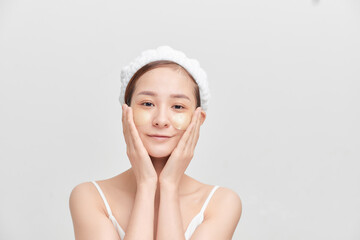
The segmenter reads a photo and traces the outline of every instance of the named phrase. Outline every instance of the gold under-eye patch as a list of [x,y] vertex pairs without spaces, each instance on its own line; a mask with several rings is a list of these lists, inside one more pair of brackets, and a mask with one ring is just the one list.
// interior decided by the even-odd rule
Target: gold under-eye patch
[[133,116],[135,125],[138,126],[149,124],[151,124],[151,116],[152,118],[150,111],[145,109],[138,108],[134,108],[133,111]]
[[[152,124],[153,113],[148,109],[144,109],[135,107],[134,109],[133,107],[133,116],[134,122],[136,126],[140,126],[150,124],[148,125]],[[191,121],[192,116],[192,112],[188,111],[189,112],[177,113],[173,113],[173,114],[170,118],[171,122],[174,127],[175,128],[179,130],[186,130],[189,125]]]
[[175,113],[172,117],[172,123],[175,128],[179,130],[186,130],[186,129],[189,125],[191,121],[192,113],[190,112],[186,112],[182,113]]

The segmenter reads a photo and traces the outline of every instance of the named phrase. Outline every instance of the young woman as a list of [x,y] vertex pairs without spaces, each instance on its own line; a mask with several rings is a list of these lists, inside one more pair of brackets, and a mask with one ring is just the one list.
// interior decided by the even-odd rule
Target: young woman
[[123,134],[127,145],[127,154],[132,167],[119,175],[105,180],[81,183],[72,190],[69,201],[76,240],[156,240],[175,240],[179,239],[206,240],[227,240],[231,239],[241,216],[242,208],[241,201],[237,193],[227,188],[202,183],[184,173],[192,159],[199,136],[200,127],[205,119],[209,93],[206,75],[196,60],[187,58],[183,53],[166,46],[161,46],[154,50],[146,50],[128,66],[123,68],[121,74],[122,87],[121,92]]

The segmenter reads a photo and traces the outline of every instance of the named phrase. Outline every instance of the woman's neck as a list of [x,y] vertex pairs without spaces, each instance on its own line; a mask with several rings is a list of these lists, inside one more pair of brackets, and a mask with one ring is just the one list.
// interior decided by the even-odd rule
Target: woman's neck
[[169,157],[170,156],[159,158],[158,158],[150,156],[152,162],[158,177],[159,177],[159,176],[165,165],[166,164]]
[[[191,181],[189,177],[184,173],[183,178],[182,178],[179,190],[179,194],[182,195],[187,195],[192,192],[194,192],[194,185],[189,183],[191,182]],[[158,176],[158,178],[165,165],[168,160],[169,156],[167,157],[159,158],[155,158],[150,156],[152,162]],[[134,190],[134,193],[136,193],[136,187],[137,189],[136,180],[132,167],[128,171],[131,177],[132,181],[128,181],[126,182],[131,182]],[[157,194],[159,194],[159,189],[157,189]],[[183,187],[187,186],[186,187],[186,188]]]

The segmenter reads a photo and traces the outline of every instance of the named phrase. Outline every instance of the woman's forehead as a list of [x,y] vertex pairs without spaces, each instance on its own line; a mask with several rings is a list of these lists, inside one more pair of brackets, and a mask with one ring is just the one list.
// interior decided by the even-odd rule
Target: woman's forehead
[[147,91],[156,92],[159,94],[178,94],[185,93],[190,94],[194,92],[195,83],[193,81],[188,75],[181,72],[175,69],[167,67],[160,67],[151,70],[143,74],[138,80],[136,84],[135,91],[134,93],[136,94],[142,91]]

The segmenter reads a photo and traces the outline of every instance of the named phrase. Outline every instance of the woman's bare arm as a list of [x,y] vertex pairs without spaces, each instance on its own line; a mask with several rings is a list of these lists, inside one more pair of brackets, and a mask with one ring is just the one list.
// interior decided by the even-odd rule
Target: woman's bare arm
[[152,240],[154,237],[154,222],[155,196],[157,185],[157,181],[158,177],[147,151],[143,144],[133,120],[132,108],[123,103],[122,107],[123,113],[122,117],[123,127],[123,133],[125,138],[127,149],[127,154],[130,161],[135,178],[136,179],[137,191],[134,204],[128,226],[127,227],[125,236],[125,240]]
[[[82,183],[75,187],[70,194],[69,205],[73,222],[75,238],[77,240],[96,240],[100,239],[113,240],[120,240],[113,224],[106,214],[98,207],[93,195],[94,187],[91,183]],[[153,240],[154,232],[154,204],[156,185],[148,183],[138,187],[132,212],[128,223],[124,240]]]
[[77,240],[97,240],[101,239],[114,240],[120,240],[120,239],[112,223],[108,217],[101,208],[99,208],[93,193],[95,190],[93,184],[88,182],[89,183],[82,183],[76,186],[72,191],[70,195],[69,201],[69,205],[73,223],[75,238]]
[[[240,198],[237,193],[230,189],[222,187],[217,190],[209,204],[215,204],[216,207],[212,207],[212,211],[208,211],[207,217],[204,220],[197,228],[191,237],[192,240],[231,240],[240,219],[242,211],[242,203]],[[162,187],[160,195],[159,222],[157,232],[157,240],[173,239],[175,240],[179,239],[184,240],[185,238],[178,199],[174,191],[167,187]]]
[[192,121],[181,138],[178,144],[171,154],[166,164],[159,177],[160,189],[160,199],[159,214],[157,232],[157,240],[165,240],[169,239],[180,240],[184,240],[185,238],[180,208],[180,203],[178,191],[180,183],[186,169],[193,157],[195,147],[199,136],[200,126],[205,115],[202,115],[201,108],[197,107],[192,117]]
[[152,184],[145,184],[138,186],[135,201],[126,231],[124,240],[153,240],[154,236],[154,206],[156,187],[156,183],[155,185],[151,183]]
[[181,214],[180,207],[179,197],[177,188],[173,186],[165,184],[160,184],[160,202],[158,219],[157,234],[156,240],[166,240],[170,239],[175,240],[184,240],[185,238]]

